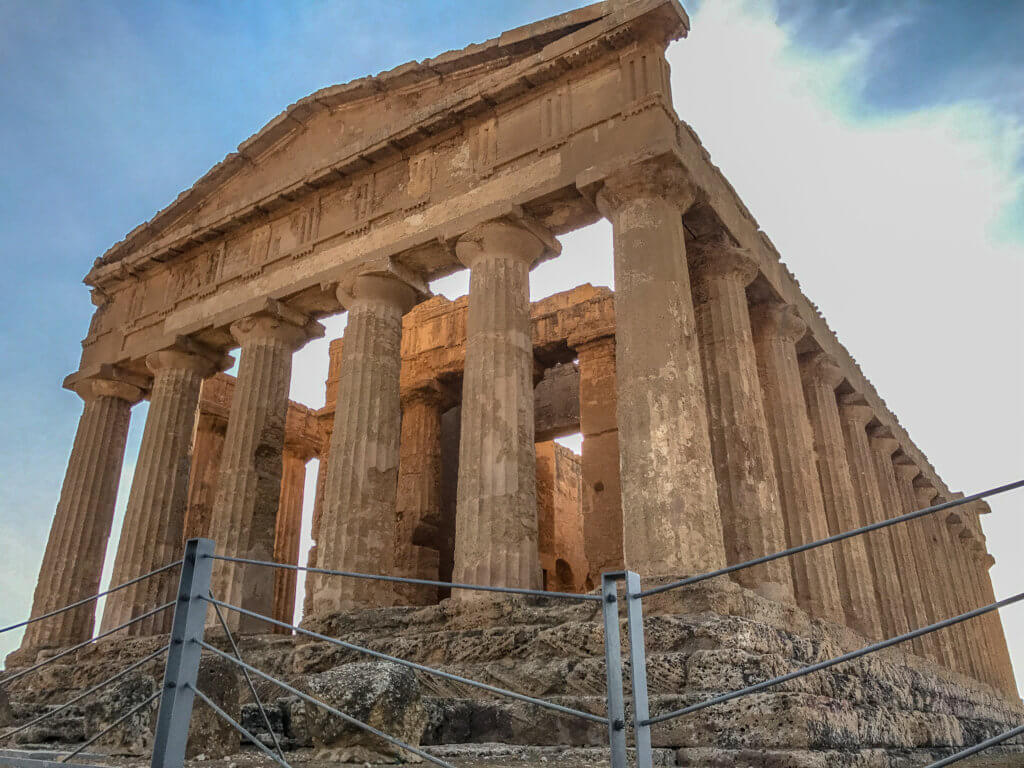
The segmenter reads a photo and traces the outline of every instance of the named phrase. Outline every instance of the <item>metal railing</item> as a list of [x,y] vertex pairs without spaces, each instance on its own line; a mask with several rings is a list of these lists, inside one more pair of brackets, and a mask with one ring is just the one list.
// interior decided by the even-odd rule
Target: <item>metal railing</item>
[[[153,768],[180,768],[184,760],[193,703],[197,697],[245,739],[283,768],[291,768],[251,676],[255,675],[352,726],[431,763],[452,768],[449,762],[372,726],[244,661],[223,612],[234,612],[349,651],[574,718],[606,725],[612,768],[627,768],[627,728],[618,594],[619,582],[623,582],[632,707],[631,722],[637,768],[653,767],[651,726],[732,701],[978,617],[1024,600],[1023,593],[805,667],[677,709],[652,715],[650,711],[642,602],[646,598],[926,516],[1024,486],[1022,480],[717,570],[644,590],[638,573],[627,571],[603,573],[600,594],[580,594],[425,580],[291,565],[215,554],[213,541],[193,538],[186,545],[183,558],[125,583],[46,614],[0,629],[0,634],[59,615],[175,567],[181,567],[177,599],[151,609],[114,628],[72,646],[0,680],[0,688],[149,617],[175,606],[168,642],[53,709],[1,735],[0,743],[65,711],[136,670],[167,654],[162,688],[55,762],[0,754],[0,763],[27,768],[64,764],[159,698],[151,764]],[[209,589],[214,561],[309,572],[327,576],[362,579],[601,604],[604,634],[606,712],[596,714],[461,676],[297,626],[217,599]],[[236,720],[197,686],[199,663],[204,651],[240,669],[272,741],[273,749]],[[943,768],[1024,734],[1023,724],[925,767]],[[228,642],[230,653],[207,642],[203,636],[210,606]]]
[[[0,734],[0,744],[17,734],[22,733],[67,710],[136,670],[157,659],[170,649],[172,644],[168,643],[128,665],[60,705],[19,726]],[[117,633],[143,620],[167,610],[176,604],[174,600],[146,611],[115,627],[104,631],[88,639],[63,649],[26,668],[0,678],[0,689],[55,662]],[[115,729],[145,707],[150,705],[162,695],[158,689],[154,694],[127,710],[106,727],[55,761],[37,761],[27,758],[19,758],[6,755],[0,756],[0,764],[27,766],[39,766],[47,763],[64,764]],[[183,560],[178,560],[118,585],[60,608],[0,629],[0,634],[27,626],[93,603],[100,598],[117,592],[125,588],[182,565]]]

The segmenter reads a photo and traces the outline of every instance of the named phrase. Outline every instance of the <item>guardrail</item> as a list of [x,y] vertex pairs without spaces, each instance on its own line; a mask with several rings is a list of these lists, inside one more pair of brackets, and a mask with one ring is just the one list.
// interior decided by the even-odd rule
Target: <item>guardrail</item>
[[[638,573],[631,571],[603,573],[600,594],[581,594],[455,583],[350,572],[261,561],[216,554],[213,541],[204,538],[187,541],[183,558],[118,586],[43,615],[0,629],[1,634],[66,612],[177,566],[181,569],[176,600],[151,609],[114,628],[68,648],[0,680],[0,688],[150,616],[175,607],[168,642],[52,710],[0,736],[0,743],[71,707],[133,671],[167,653],[163,685],[154,695],[127,710],[114,722],[56,761],[0,755],[0,763],[30,768],[64,764],[158,698],[159,704],[151,764],[153,768],[180,768],[183,764],[193,703],[197,697],[281,768],[291,768],[251,676],[255,675],[359,729],[434,764],[453,768],[449,762],[361,721],[244,661],[222,611],[235,612],[359,654],[397,664],[419,672],[607,727],[611,767],[627,768],[627,731],[619,609],[619,582],[624,583],[628,657],[631,670],[632,726],[637,768],[653,768],[651,726],[761,691],[882,650],[1024,600],[1023,593],[740,689],[723,693],[680,709],[650,715],[642,600],[646,598],[912,520],[1024,486],[1022,480],[714,571],[644,590]],[[262,567],[296,570],[331,576],[444,587],[455,589],[601,603],[606,675],[606,711],[602,716],[478,681],[329,636],[218,600],[210,590],[213,563],[218,560]],[[272,750],[197,687],[199,664],[204,651],[236,666],[241,671],[274,744]],[[1024,724],[925,767],[942,768],[1024,734]],[[206,642],[204,632],[210,606],[231,647],[231,654]]]

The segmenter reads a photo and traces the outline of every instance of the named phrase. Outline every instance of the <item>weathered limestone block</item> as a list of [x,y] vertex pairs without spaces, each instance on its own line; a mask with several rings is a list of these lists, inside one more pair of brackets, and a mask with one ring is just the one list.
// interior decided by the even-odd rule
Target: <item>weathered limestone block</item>
[[[350,305],[326,475],[324,504],[317,537],[319,567],[366,573],[387,573],[393,566],[396,500],[400,453],[401,415],[399,380],[402,315],[412,307],[417,295],[409,285],[397,279],[375,276],[357,277]],[[322,613],[354,607],[391,604],[394,592],[387,582],[326,576],[315,578],[314,613]]]
[[[767,422],[761,396],[756,357],[745,288],[757,276],[757,262],[728,243],[714,240],[694,244],[690,260],[694,281],[695,308],[707,398],[711,441],[728,564],[736,564],[786,549],[785,528]],[[733,573],[733,580],[778,601],[791,602],[795,600],[789,562],[783,559]]]
[[721,568],[726,561],[709,433],[697,331],[692,302],[681,216],[694,199],[678,167],[652,162],[621,171],[606,180],[596,199],[599,208],[612,224],[614,241],[617,404],[621,474],[625,566],[655,577],[688,575]]
[[[456,247],[460,260],[471,269],[465,369],[463,384],[453,581],[457,582],[530,588],[540,587],[537,541],[533,393],[533,359],[530,329],[529,270],[549,245],[525,227],[497,221],[483,224],[460,238]],[[486,593],[458,590],[452,597],[457,600],[482,599]]]
[[[132,405],[141,399],[142,391],[136,386],[112,379],[93,379],[76,384],[75,390],[84,401],[83,413],[80,419],[35,590],[31,615],[39,616],[98,592],[101,573],[112,522]],[[7,657],[7,666],[27,665],[34,661],[36,650],[73,645],[92,636],[95,608],[91,604],[27,626],[20,649]]]
[[[858,394],[842,396],[840,412],[849,465],[858,507],[859,526],[881,521],[885,517],[871,450],[866,431],[867,426],[874,416],[871,407],[861,403]],[[876,599],[880,612],[883,635],[890,637],[906,633],[910,628],[903,604],[901,590],[893,548],[890,529],[884,529],[864,535],[874,578]]]
[[[140,704],[157,691],[159,683],[152,676],[135,673],[127,676],[90,697],[83,706],[85,734],[97,734],[132,708]],[[158,700],[144,707],[95,743],[97,750],[113,755],[141,756],[149,753],[152,747],[158,707]]]
[[[800,359],[801,372],[808,415],[812,428],[815,453],[823,500],[830,534],[838,534],[860,527],[857,505],[846,453],[835,390],[844,377],[833,359],[822,353],[813,353]],[[882,639],[881,621],[874,588],[874,580],[864,537],[854,537],[833,545],[840,594],[847,625],[869,638],[877,640]]]
[[[344,665],[323,673],[308,677],[305,686],[310,695],[356,719],[412,746],[420,745],[427,719],[415,673],[406,667],[384,662],[365,662]],[[376,762],[398,758],[404,761],[420,762],[420,758],[365,731],[312,704],[306,703],[305,708],[309,731],[318,758],[339,762]]]
[[[905,613],[911,630],[921,628],[928,624],[921,584],[918,575],[913,545],[906,523],[889,527]],[[887,430],[872,430],[870,442],[880,494],[884,518],[893,518],[903,513],[903,501],[898,489],[892,461],[893,454],[899,449],[899,442],[890,436]],[[938,661],[939,655],[932,639],[926,636],[913,639],[912,646],[916,653]]]
[[596,586],[603,571],[623,570],[623,525],[619,459],[618,428],[616,417],[617,392],[616,388],[615,339],[613,335],[585,341],[570,339],[570,343],[577,351],[579,369],[580,431],[583,437],[581,467],[584,550],[590,569],[590,582]]
[[[323,326],[276,305],[269,310],[235,322],[230,329],[241,347],[239,370],[221,462],[210,533],[221,553],[257,560],[272,560],[274,556],[274,535],[281,488],[282,459],[293,353],[312,337],[323,334]],[[218,561],[213,572],[213,592],[218,599],[267,616],[273,611],[275,569]],[[245,632],[265,632],[269,627],[259,620],[229,611],[226,619],[233,630]]]
[[[758,376],[762,392],[789,546],[796,546],[827,537],[829,531],[817,468],[811,428],[804,396],[795,344],[806,332],[806,326],[793,306],[778,304],[760,304],[752,309],[753,338],[757,353]],[[844,618],[833,549],[821,547],[789,558],[792,567],[794,588],[798,604],[814,616],[843,624]]]
[[[165,565],[181,556],[190,467],[189,453],[202,379],[212,376],[224,363],[222,356],[212,351],[195,352],[169,349],[147,356],[147,366],[154,376],[149,408],[119,542],[111,583],[121,584]],[[178,571],[170,571],[144,580],[108,596],[104,609],[102,630],[109,630],[152,608],[172,600],[177,587]],[[127,631],[132,635],[162,634],[169,631],[173,614],[168,610],[133,624]]]
[[[232,726],[200,699],[196,698],[193,707],[186,752],[186,759],[193,759],[200,755],[205,755],[207,759],[218,759],[238,752],[239,733]],[[197,679],[197,687],[237,722],[241,719],[240,698],[241,685],[238,668],[224,659],[208,656],[201,659]]]
[[535,441],[539,443],[573,434],[580,430],[580,379],[578,370],[572,362],[557,364],[544,370],[543,377],[537,384],[534,391]]

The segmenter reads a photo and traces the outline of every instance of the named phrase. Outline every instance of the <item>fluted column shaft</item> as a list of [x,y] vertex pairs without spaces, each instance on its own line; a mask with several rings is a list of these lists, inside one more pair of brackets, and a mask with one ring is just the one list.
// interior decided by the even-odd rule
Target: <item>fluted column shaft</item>
[[[880,491],[866,429],[873,416],[872,407],[856,402],[845,402],[839,407],[851,476],[855,490],[860,526],[880,521],[885,517]],[[883,635],[890,637],[909,632],[909,623],[904,608],[890,530],[884,529],[864,535],[873,572],[876,598],[880,611]]]
[[[301,526],[306,474],[306,458],[285,447],[283,454],[280,498],[275,527],[274,562],[297,565],[299,561]],[[287,569],[275,569],[273,608],[272,617],[289,624],[293,622],[298,572]],[[279,627],[273,627],[275,633],[289,634],[290,630]]]
[[199,411],[192,443],[190,469],[190,473],[183,539],[209,537],[213,506],[227,426],[227,420]]
[[[274,539],[283,468],[282,459],[293,353],[314,334],[323,332],[320,324],[301,325],[272,314],[259,314],[234,322],[231,332],[241,347],[238,373],[223,450],[211,523],[211,534],[221,554],[266,561],[274,560]],[[214,567],[213,590],[218,599],[266,615],[272,614],[274,595],[274,568],[218,561]],[[225,616],[232,630],[244,632],[270,632],[269,625],[231,611]]]
[[[543,243],[527,230],[514,225],[492,222],[465,234],[456,245],[460,260],[471,269],[459,460],[453,581],[530,588],[540,588],[536,502],[536,461],[534,444],[533,365],[529,293],[529,270],[543,250]],[[456,590],[452,598],[462,600],[481,598],[485,594]]]
[[[928,619],[917,570],[913,544],[906,524],[900,524],[887,528],[891,536],[904,610],[910,629],[917,629],[928,625]],[[898,489],[892,461],[893,454],[900,448],[899,443],[895,438],[876,434],[869,439],[881,501],[882,519],[900,516],[903,512],[903,502]],[[913,639],[912,646],[916,654],[938,660],[938,652],[930,635]]]
[[[35,590],[31,615],[35,617],[63,607],[98,592],[102,569],[113,517],[132,405],[141,399],[142,390],[122,382],[93,379],[75,386],[84,403]],[[31,663],[35,650],[68,646],[92,637],[96,604],[90,604],[28,626],[17,654],[22,657],[18,663]]]
[[583,342],[570,342],[577,354],[579,371],[580,431],[583,438],[581,464],[581,474],[584,551],[589,565],[591,582],[596,585],[603,571],[623,570],[623,520],[620,475],[618,425],[616,419],[616,346],[614,336],[605,336]]
[[[793,306],[778,304],[760,304],[751,311],[757,357],[758,372],[779,487],[788,545],[796,546],[828,536],[828,526],[817,470],[811,428],[804,397],[795,343],[806,333],[806,327]],[[845,620],[838,588],[838,578],[832,548],[822,547],[789,558],[798,604],[814,616],[842,624]]]
[[[767,421],[762,396],[745,287],[757,276],[757,265],[748,255],[722,242],[707,242],[692,249],[690,258],[694,282],[695,310],[708,407],[711,443],[728,564],[736,564],[786,549],[786,534]],[[791,603],[795,601],[790,563],[783,559],[733,573],[733,580],[770,598]]]
[[[922,604],[928,624],[933,624],[948,617],[943,596],[943,581],[949,577],[928,535],[927,519],[918,519],[905,524],[912,546],[921,590]],[[920,470],[905,459],[893,464],[901,505],[900,513],[906,514],[923,507],[919,506],[915,496],[914,479],[920,475]],[[928,634],[926,643],[931,645],[933,659],[950,669],[955,669],[955,657],[949,642],[950,629]]]
[[[430,580],[438,580],[437,530],[440,521],[441,441],[442,402],[439,392],[431,388],[422,388],[403,396],[395,539],[395,575]],[[395,584],[394,589],[399,605],[429,605],[438,602],[437,587],[402,584]]]
[[[356,280],[348,310],[334,422],[328,458],[323,509],[318,532],[318,565],[325,568],[368,573],[387,573],[392,568],[401,420],[399,388],[402,317],[414,304],[415,292],[405,283],[388,277],[362,276]],[[314,614],[391,604],[393,591],[387,583],[371,580],[325,577],[315,579]]]
[[[1000,682],[999,688],[1005,693],[1013,698],[1019,696],[1012,664],[1007,645],[1004,627],[1001,620],[1000,613],[997,611],[990,614],[989,628],[992,633],[992,648],[995,654],[996,673]],[[976,552],[977,571],[982,592],[982,604],[991,604],[997,601],[989,573],[989,569],[995,564],[995,559],[982,548]]]
[[[805,399],[811,428],[824,507],[830,535],[856,529],[860,525],[856,499],[844,442],[835,389],[843,379],[840,369],[830,357],[820,352],[801,357],[800,363]],[[832,545],[842,603],[847,625],[871,639],[882,639],[882,625],[874,587],[874,579],[864,537],[857,536]]]
[[[989,613],[971,620],[968,624],[974,643],[974,651],[982,680],[998,690],[1002,688],[1003,682],[997,666],[995,640],[991,622],[993,614]],[[967,579],[966,587],[970,593],[970,603],[975,607],[981,607],[989,603],[985,598],[977,563],[977,556],[982,545],[965,530],[961,530],[960,538],[965,554],[965,572]]]
[[[921,518],[929,542],[932,555],[940,565],[936,587],[936,599],[940,601],[941,619],[949,618],[963,612],[956,590],[954,571],[950,564],[950,540],[940,512]],[[967,630],[962,622],[942,630],[938,633],[951,669],[967,676],[972,675],[968,660],[972,652]],[[937,497],[937,491],[929,485],[914,486],[918,509],[922,509],[941,502]]]
[[[955,510],[946,510],[938,513],[946,546],[946,564],[950,574],[955,604],[955,613],[962,614],[980,607],[973,587],[967,562],[967,553],[964,540],[960,536],[963,526]],[[979,631],[978,618],[961,623],[965,635],[966,651],[961,661],[963,672],[977,680],[986,680],[986,666],[981,656],[983,652],[984,644]]]
[[681,217],[694,200],[680,171],[674,167],[645,164],[623,171],[606,180],[596,202],[613,227],[615,284],[617,408],[621,476],[625,566],[653,577],[690,575],[720,568],[726,560],[708,425],[704,386]]
[[[147,356],[147,366],[154,376],[149,408],[113,570],[112,584],[120,584],[165,565],[181,555],[190,466],[190,446],[202,380],[216,372],[217,365],[207,357],[173,350],[165,350]],[[177,586],[177,571],[164,573],[137,583],[107,597],[101,629],[108,630],[173,599]],[[133,624],[126,632],[134,637],[169,632],[173,613],[166,611]]]

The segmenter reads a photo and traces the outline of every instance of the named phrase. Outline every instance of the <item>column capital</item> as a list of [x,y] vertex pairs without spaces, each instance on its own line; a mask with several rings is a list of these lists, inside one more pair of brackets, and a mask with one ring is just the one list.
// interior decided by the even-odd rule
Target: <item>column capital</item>
[[755,305],[750,308],[751,323],[755,338],[760,337],[796,344],[807,332],[807,326],[801,318],[795,306],[790,304],[774,303],[763,303]]
[[856,423],[860,428],[865,428],[870,421],[875,417],[874,409],[864,401],[863,396],[858,393],[852,393],[839,397],[839,404],[840,415],[844,420]]
[[461,235],[456,242],[455,249],[457,258],[470,270],[478,258],[484,255],[495,256],[523,261],[532,267],[546,254],[557,255],[560,251],[560,245],[547,231],[524,220],[514,222],[506,219],[496,219],[480,224]]
[[687,257],[694,275],[699,300],[706,300],[704,288],[710,280],[726,280],[738,283],[744,287],[753,282],[759,271],[759,266],[748,250],[740,248],[731,243],[724,234],[713,238],[706,238],[687,243]]
[[455,399],[445,386],[435,380],[409,387],[404,387],[399,395],[403,408],[408,404],[420,403],[436,407],[442,407],[446,401],[451,401]]
[[929,481],[922,475],[917,478],[914,487],[914,492],[918,503],[922,508],[932,506],[939,496],[938,490],[931,486]]
[[236,321],[232,323],[229,330],[233,338],[242,346],[258,340],[280,341],[294,351],[302,347],[311,339],[324,337],[325,329],[323,325],[301,313],[277,301],[269,301],[266,308]]
[[336,289],[338,298],[348,310],[360,303],[382,303],[398,309],[404,316],[418,301],[419,293],[416,288],[397,276],[388,274],[364,274],[356,277],[349,293],[340,286]]
[[568,337],[566,341],[567,345],[578,352],[582,351],[589,351],[599,349],[609,349],[614,353],[615,342],[614,328],[605,328],[598,331],[583,333],[577,333]]
[[698,200],[699,194],[681,165],[671,157],[662,157],[641,162],[615,171],[604,178],[602,186],[597,193],[595,202],[602,215],[608,218],[626,205],[638,199],[651,198],[661,198],[674,204],[683,214]]
[[893,460],[894,470],[899,477],[906,481],[912,481],[921,474],[921,470],[907,456],[898,456]]
[[184,351],[175,347],[148,354],[146,358],[146,366],[154,374],[161,370],[168,369],[180,369],[193,371],[204,379],[230,367],[233,361],[230,356],[215,354],[207,355],[191,351]]
[[805,382],[815,383],[819,382],[833,390],[842,382],[845,377],[841,369],[833,357],[824,352],[818,351],[802,355],[798,358],[802,377]]
[[85,401],[89,402],[101,397],[110,397],[120,399],[134,405],[141,401],[145,393],[145,389],[133,381],[127,380],[116,375],[108,376],[102,374],[74,382],[69,387]]
[[893,437],[889,428],[884,426],[875,428],[869,431],[870,442],[872,449],[877,451],[884,456],[890,457],[897,452],[901,447],[899,440]]

